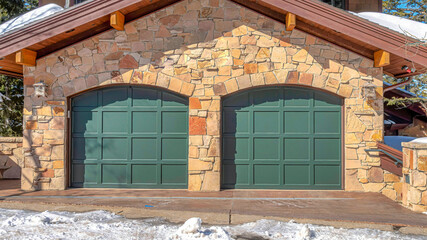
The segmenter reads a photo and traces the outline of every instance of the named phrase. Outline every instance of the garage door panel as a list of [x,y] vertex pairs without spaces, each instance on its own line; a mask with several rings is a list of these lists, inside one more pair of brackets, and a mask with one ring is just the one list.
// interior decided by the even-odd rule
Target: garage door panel
[[336,186],[340,184],[341,180],[341,170],[339,165],[315,165],[314,168],[314,173],[315,185],[331,185]]
[[284,155],[284,160],[287,161],[300,160],[298,161],[304,160],[309,161],[311,152],[310,139],[306,138],[285,138],[284,141],[284,145],[283,149]]
[[267,164],[259,165],[255,165],[257,164],[253,165],[253,177],[254,181],[253,184],[260,185],[275,185],[279,186],[281,185],[280,180],[280,165],[265,165]]
[[74,112],[73,115],[73,120],[74,118],[72,130],[73,128],[73,133],[97,133],[98,130],[97,127],[98,120],[97,116],[97,112],[87,111],[80,111],[78,112]]
[[284,126],[284,133],[287,134],[309,134],[311,129],[310,124],[310,120],[311,116],[310,112],[303,112],[288,111],[284,112],[284,118],[283,122]]
[[96,91],[92,92],[89,92],[73,100],[73,107],[91,107],[95,108],[98,107],[99,103],[98,102],[98,92]]
[[162,183],[167,184],[178,185],[185,186],[187,182],[187,168],[185,165],[181,164],[163,164],[161,167],[161,171],[162,175],[161,180],[162,178]]
[[280,156],[280,139],[278,138],[254,138],[253,143],[253,159],[256,160],[270,160],[275,159],[273,160],[278,160],[280,159],[279,154]]
[[132,112],[132,133],[155,134],[157,133],[157,126],[158,122],[157,117],[157,111],[138,111],[136,112]]
[[188,128],[187,127],[187,122],[188,115],[186,111],[183,111],[179,112],[162,112],[162,133],[175,133],[186,134]]
[[180,159],[185,160],[187,157],[187,139],[185,138],[163,138],[162,141],[161,149],[162,153],[162,160],[175,160]]
[[111,88],[102,90],[102,105],[103,107],[114,108],[126,106],[128,105],[128,94],[129,88],[123,87],[119,87],[117,88]]
[[145,108],[154,107],[158,105],[159,93],[157,90],[151,89],[137,88],[133,88],[132,91],[132,106],[137,107],[141,107]]
[[107,184],[123,184],[127,183],[127,165],[123,164],[122,165],[116,164],[103,164],[102,167],[102,183]]
[[115,111],[117,112],[103,112],[102,115],[102,129],[103,133],[116,133],[127,134],[128,132],[128,112],[121,112]]
[[311,89],[291,87],[276,87],[272,88],[257,89],[224,98],[223,104],[223,158],[222,183],[224,188],[314,189],[341,189],[341,99],[334,96],[327,96],[321,93],[316,97],[317,92]]
[[155,138],[133,138],[132,141],[132,160],[152,160],[156,161],[158,159],[157,152],[157,145],[158,140]]
[[145,184],[156,185],[157,183],[158,176],[157,175],[157,170],[158,166],[155,164],[147,164],[143,165],[132,165],[132,183],[135,184]]
[[223,119],[224,119],[223,124],[223,131],[225,134],[238,132],[239,133],[249,133],[249,114],[251,114],[247,111],[243,111],[230,109],[225,109]]
[[76,137],[72,139],[72,158],[75,160],[94,160],[99,159],[99,153],[98,149],[99,149],[98,139],[96,138],[90,138]]
[[254,113],[254,125],[253,130],[254,128],[254,133],[276,133],[280,131],[280,126],[279,128],[280,122],[280,114],[277,110],[277,112],[271,112],[257,111],[255,112]]
[[318,111],[314,112],[314,120],[315,124],[314,129],[314,133],[331,134],[340,134],[341,128],[340,112],[336,111],[316,112]]
[[288,164],[284,166],[284,184],[289,185],[302,185],[309,186],[311,182],[310,176],[312,175],[311,171],[311,167],[309,164],[305,165],[296,165]]
[[[187,184],[188,118],[188,99],[156,89],[136,87],[115,87],[102,89],[73,98],[72,103],[72,169],[71,180],[73,186],[83,187],[168,188],[185,188]],[[88,99],[97,102],[92,106],[83,106]],[[86,177],[89,172],[93,179]],[[80,106],[75,106],[76,102]]]
[[333,139],[329,139],[318,138],[314,139],[314,158],[316,161],[321,160],[326,161],[324,160],[331,161],[339,161],[341,157],[340,155],[340,151],[338,150],[341,146],[341,141],[339,138]]

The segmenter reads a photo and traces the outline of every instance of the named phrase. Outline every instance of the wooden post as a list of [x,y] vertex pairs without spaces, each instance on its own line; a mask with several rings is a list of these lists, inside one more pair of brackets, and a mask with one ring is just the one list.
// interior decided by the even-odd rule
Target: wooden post
[[286,26],[286,31],[291,31],[295,28],[296,24],[296,15],[289,12],[286,14],[286,18],[285,22]]
[[119,31],[123,31],[124,29],[125,16],[121,13],[121,12],[117,11],[113,13],[112,13],[110,17],[110,23],[111,27],[112,27]]
[[36,66],[36,62],[37,52],[31,50],[25,49],[21,49],[23,50],[17,51],[15,57],[15,61],[17,64],[29,66]]
[[374,66],[377,67],[382,67],[386,66],[390,64],[390,53],[383,50],[379,50],[374,53]]

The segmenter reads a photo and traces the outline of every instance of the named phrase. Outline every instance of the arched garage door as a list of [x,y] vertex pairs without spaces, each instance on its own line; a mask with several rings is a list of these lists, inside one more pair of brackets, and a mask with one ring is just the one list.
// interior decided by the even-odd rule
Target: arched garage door
[[129,86],[125,87],[111,87],[85,93],[72,99],[71,156],[71,186],[76,187],[150,188],[187,188],[188,99],[157,89]]
[[256,89],[233,95],[224,99],[223,104],[223,142],[222,187],[227,188],[268,189],[341,189],[341,98],[307,88],[287,87],[275,87]]

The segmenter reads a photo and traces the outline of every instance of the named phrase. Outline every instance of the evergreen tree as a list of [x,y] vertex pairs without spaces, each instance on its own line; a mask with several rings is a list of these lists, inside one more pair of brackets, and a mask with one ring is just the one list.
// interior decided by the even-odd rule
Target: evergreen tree
[[[23,79],[2,75],[0,75],[0,136],[22,136],[23,102]],[[0,0],[0,24],[9,20],[37,7],[38,5],[38,0]]]

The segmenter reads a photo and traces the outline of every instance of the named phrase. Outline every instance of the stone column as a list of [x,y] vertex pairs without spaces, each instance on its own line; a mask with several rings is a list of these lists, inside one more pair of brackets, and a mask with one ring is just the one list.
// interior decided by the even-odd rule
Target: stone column
[[402,171],[404,175],[403,178],[404,183],[402,189],[402,204],[406,207],[414,211],[423,212],[427,211],[427,143],[415,143],[409,142],[402,144],[403,148],[403,167]]
[[188,190],[193,191],[220,191],[220,125],[220,97],[216,96],[211,97],[194,97],[190,98],[189,137],[188,184]]

